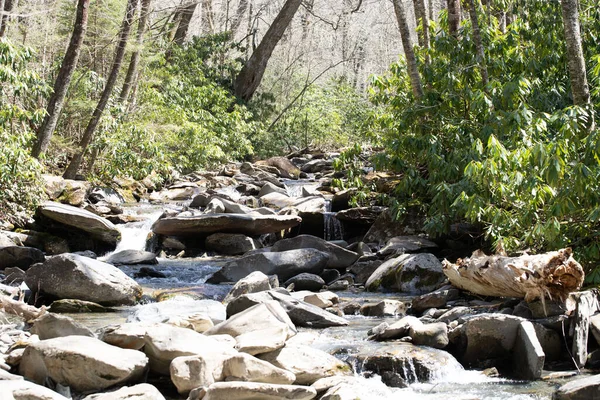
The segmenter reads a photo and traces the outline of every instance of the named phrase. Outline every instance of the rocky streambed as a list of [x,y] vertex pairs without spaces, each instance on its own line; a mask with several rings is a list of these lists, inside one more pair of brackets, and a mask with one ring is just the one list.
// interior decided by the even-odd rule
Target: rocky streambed
[[20,399],[180,399],[597,399],[600,392],[600,309],[597,291],[572,292],[564,301],[487,298],[459,290],[448,283],[440,262],[443,257],[469,256],[471,245],[452,238],[436,243],[419,234],[419,219],[395,223],[383,207],[349,208],[349,191],[332,189],[332,159],[326,156],[299,155],[290,159],[276,158],[253,164],[230,165],[219,172],[193,173],[158,191],[150,179],[139,182],[116,180],[113,188],[96,188],[82,182],[46,177],[49,200],[23,230],[0,231],[0,265],[4,279],[0,288],[3,323],[0,328],[0,397]]

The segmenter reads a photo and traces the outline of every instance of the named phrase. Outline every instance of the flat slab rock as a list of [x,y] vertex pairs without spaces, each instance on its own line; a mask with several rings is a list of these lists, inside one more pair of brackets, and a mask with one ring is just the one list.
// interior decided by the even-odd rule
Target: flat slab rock
[[214,214],[212,215],[205,215],[182,217],[173,217],[160,219],[154,223],[152,229],[154,233],[170,236],[185,236],[201,234],[211,234],[220,232],[231,233],[241,233],[252,236],[276,232],[294,227],[300,224],[302,220],[300,217],[296,216],[232,214]]

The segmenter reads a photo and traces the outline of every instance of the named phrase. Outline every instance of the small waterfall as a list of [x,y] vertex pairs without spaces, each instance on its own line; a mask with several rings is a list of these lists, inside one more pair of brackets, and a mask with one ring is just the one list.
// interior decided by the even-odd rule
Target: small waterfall
[[331,201],[326,199],[325,204],[325,211],[323,214],[323,221],[324,231],[323,238],[328,241],[335,240],[343,240],[344,233],[343,228],[341,223],[336,216],[337,212],[331,212]]
[[319,185],[319,183],[301,180],[296,181],[292,180],[284,181],[284,186],[287,192],[289,197],[295,198],[299,198],[304,197],[303,192],[303,188],[310,188],[307,190],[311,191],[317,188]]
[[144,215],[146,219],[139,222],[133,222],[116,226],[121,234],[121,238],[114,252],[114,253],[125,250],[145,250],[147,238],[153,224],[160,216],[162,213],[162,209],[159,211],[153,210],[152,212]]

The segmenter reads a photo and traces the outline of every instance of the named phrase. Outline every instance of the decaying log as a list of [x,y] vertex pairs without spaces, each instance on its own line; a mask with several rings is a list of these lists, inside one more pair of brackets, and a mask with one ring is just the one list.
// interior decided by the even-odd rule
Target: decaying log
[[15,315],[22,317],[26,321],[30,321],[35,319],[41,316],[46,313],[46,307],[39,308],[29,305],[23,302],[24,301],[14,300],[10,296],[0,295],[0,308],[7,313]]
[[517,257],[509,257],[496,255],[486,256],[482,251],[478,250],[469,258],[457,260],[456,264],[443,260],[443,270],[450,282],[456,287],[476,294],[488,296],[525,298],[528,302],[539,298],[543,303],[545,298],[564,300],[570,292],[578,290],[582,285],[585,276],[582,266],[573,258],[571,248],[535,255],[525,255]]

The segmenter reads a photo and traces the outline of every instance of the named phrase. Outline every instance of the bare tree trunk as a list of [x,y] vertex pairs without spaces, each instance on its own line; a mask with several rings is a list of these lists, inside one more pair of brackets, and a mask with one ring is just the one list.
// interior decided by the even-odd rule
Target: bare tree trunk
[[198,4],[199,3],[195,2],[188,5],[182,10],[181,15],[177,29],[173,41],[177,44],[181,46],[184,42],[187,36],[192,18]]
[[[422,28],[420,35],[420,44],[424,49],[428,50],[430,46],[429,27],[429,20],[427,6],[427,0],[415,0],[415,12],[417,12],[417,7],[419,17],[417,20],[417,26],[419,23],[419,18]],[[425,60],[426,64],[429,64],[429,56],[427,55]]]
[[34,307],[27,304],[22,301],[17,300],[13,300],[10,296],[0,295],[0,309],[7,313],[19,316],[26,321],[30,321],[35,319],[43,315],[47,312],[45,307],[39,308]]
[[118,41],[110,73],[107,80],[101,97],[85,130],[79,145],[79,149],[72,159],[63,176],[67,179],[74,179],[81,165],[85,153],[92,140],[97,127],[108,102],[112,91],[116,83],[124,56],[132,25],[136,9],[137,0],[128,0],[126,7],[125,16],[120,29]]
[[234,86],[235,95],[242,100],[246,101],[250,100],[259,86],[272,53],[294,16],[303,0],[286,0],[285,3],[258,46],[235,79]]
[[235,15],[232,20],[231,24],[231,28],[232,36],[236,36],[235,35],[239,28],[241,24],[243,18],[248,9],[249,1],[247,0],[240,0]]
[[417,100],[421,99],[423,95],[423,89],[412,44],[410,38],[410,32],[403,3],[402,0],[393,0],[394,8],[401,36],[404,51],[413,94]]
[[202,0],[202,25],[203,33],[208,34],[212,34],[215,32],[214,19],[214,14],[212,0]]
[[37,158],[46,151],[60,116],[73,74],[76,68],[87,26],[89,6],[90,0],[79,0],[77,5],[76,16],[73,32],[54,86],[54,91],[49,100],[46,110],[47,113],[37,133],[37,139],[32,150],[32,156]]
[[467,0],[469,11],[470,18],[472,26],[473,34],[473,39],[475,43],[476,47],[477,56],[477,60],[479,64],[482,81],[483,86],[486,87],[488,85],[489,81],[484,49],[480,31],[478,18],[476,6],[474,0]]
[[146,31],[150,8],[150,0],[141,0],[140,18],[138,22],[138,25],[136,41],[136,48],[132,54],[120,96],[120,102],[124,104],[129,97],[131,90],[134,85],[137,78],[140,58],[144,41],[144,36]]
[[570,292],[578,290],[583,283],[585,275],[582,267],[572,256],[572,252],[570,248],[538,255],[526,255],[518,257],[495,256],[487,256],[480,251],[476,251],[471,257],[463,260],[459,259],[455,265],[447,261],[443,261],[443,271],[452,285],[475,294],[488,296],[524,298],[528,301],[547,298],[564,300]]
[[452,37],[458,38],[458,32],[460,24],[461,18],[461,13],[460,0],[447,0],[448,15],[448,19],[449,33]]
[[2,18],[0,20],[0,38],[5,37],[8,27],[8,23],[10,15],[9,15],[12,11],[14,7],[15,0],[5,0],[3,6],[2,10],[3,10]]
[[585,62],[583,53],[579,22],[578,0],[561,0],[562,11],[567,51],[568,65],[572,91],[573,101],[575,105],[584,105],[590,103],[590,93],[586,73]]

